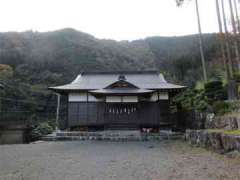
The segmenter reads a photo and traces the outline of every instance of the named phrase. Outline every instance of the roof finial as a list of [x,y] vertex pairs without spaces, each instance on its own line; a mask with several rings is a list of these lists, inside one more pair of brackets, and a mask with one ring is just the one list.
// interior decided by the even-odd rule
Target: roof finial
[[121,81],[126,81],[126,77],[123,75],[119,75],[118,80]]

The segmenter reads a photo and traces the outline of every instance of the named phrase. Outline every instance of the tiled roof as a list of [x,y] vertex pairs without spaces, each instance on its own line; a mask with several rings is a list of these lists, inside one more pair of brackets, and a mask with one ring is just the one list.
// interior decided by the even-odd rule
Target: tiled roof
[[52,87],[48,88],[57,91],[62,91],[83,90],[92,90],[103,89],[109,85],[119,80],[119,76],[124,76],[126,79],[126,81],[136,86],[141,89],[180,89],[185,87],[173,84],[167,82],[163,76],[163,75],[156,71],[142,71],[140,72],[86,72],[82,73],[79,75],[77,77],[72,83],[60,86],[54,87]]

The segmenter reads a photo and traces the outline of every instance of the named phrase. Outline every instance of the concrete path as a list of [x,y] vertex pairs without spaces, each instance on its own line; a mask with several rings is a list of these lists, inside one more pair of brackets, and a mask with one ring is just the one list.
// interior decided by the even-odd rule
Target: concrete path
[[76,141],[72,142],[45,142],[37,144],[21,145],[8,145],[0,146],[0,180],[171,180],[175,179],[188,180],[207,180],[240,179],[240,161],[233,159],[204,150],[200,148],[192,148],[184,142],[178,141],[146,142],[114,142],[92,141]]

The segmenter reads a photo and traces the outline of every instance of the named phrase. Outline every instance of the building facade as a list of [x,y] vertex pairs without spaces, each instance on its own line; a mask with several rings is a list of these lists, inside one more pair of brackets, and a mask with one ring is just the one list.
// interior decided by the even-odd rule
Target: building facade
[[82,73],[71,83],[66,85],[48,88],[60,94],[64,94],[68,96],[68,118],[61,123],[61,129],[72,129],[76,128],[95,129],[129,129],[152,128],[164,128],[174,126],[170,113],[170,98],[185,87],[169,83],[164,79],[163,75],[155,71],[143,71],[139,72],[86,72]]

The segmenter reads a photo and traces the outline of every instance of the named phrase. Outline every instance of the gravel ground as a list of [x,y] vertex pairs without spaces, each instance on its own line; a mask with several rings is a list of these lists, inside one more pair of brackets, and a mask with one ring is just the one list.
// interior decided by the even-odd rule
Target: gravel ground
[[92,141],[83,141],[81,142],[45,142],[37,144],[19,145],[6,145],[0,146],[0,180],[90,180],[166,180],[176,179],[187,180],[202,180],[215,179],[213,180],[232,179],[236,180],[240,179],[240,161],[236,159],[231,159],[224,156],[213,153],[200,148],[193,148],[184,142],[178,141],[148,142],[114,142]]

